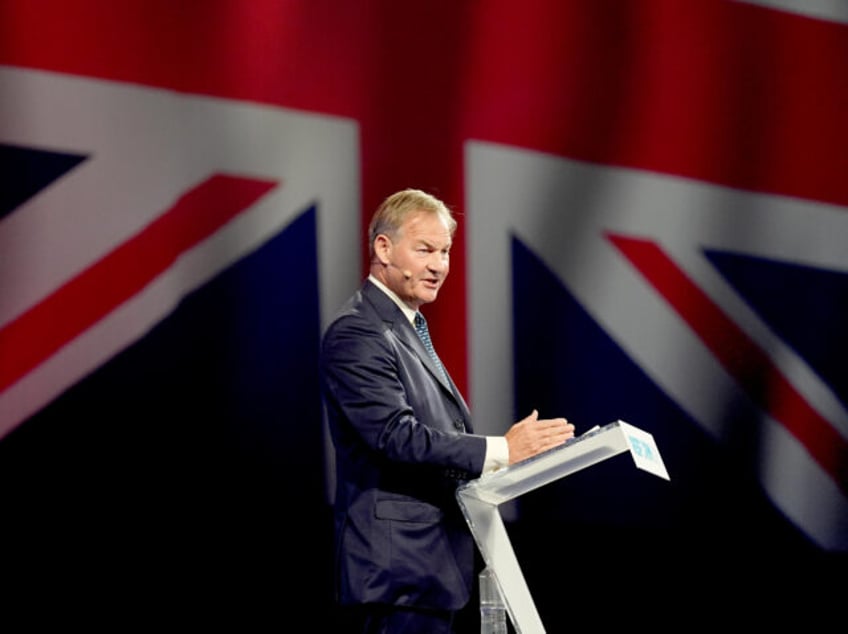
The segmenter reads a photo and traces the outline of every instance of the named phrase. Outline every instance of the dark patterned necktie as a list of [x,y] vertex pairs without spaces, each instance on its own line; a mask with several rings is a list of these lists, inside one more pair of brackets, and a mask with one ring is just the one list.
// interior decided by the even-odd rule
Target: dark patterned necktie
[[418,335],[425,347],[431,359],[432,359],[445,382],[448,383],[447,374],[433,346],[429,333],[426,320],[420,312],[416,312],[414,320],[415,328]]

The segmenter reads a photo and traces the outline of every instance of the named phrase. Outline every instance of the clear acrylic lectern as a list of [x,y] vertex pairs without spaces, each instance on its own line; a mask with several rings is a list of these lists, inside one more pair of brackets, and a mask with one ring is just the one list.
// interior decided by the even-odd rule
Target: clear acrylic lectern
[[486,565],[493,570],[510,619],[518,634],[545,633],[544,628],[519,565],[498,508],[501,504],[542,486],[629,450],[637,467],[665,479],[669,477],[652,435],[631,425],[619,420],[581,435],[552,450],[493,473],[482,476],[459,487],[456,496]]

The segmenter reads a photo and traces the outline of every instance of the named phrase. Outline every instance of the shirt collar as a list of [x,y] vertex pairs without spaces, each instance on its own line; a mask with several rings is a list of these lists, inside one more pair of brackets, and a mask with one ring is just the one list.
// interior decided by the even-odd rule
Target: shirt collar
[[369,274],[368,279],[388,296],[400,308],[411,324],[414,324],[414,319],[417,311],[416,311],[408,306],[390,289],[376,278],[373,274]]

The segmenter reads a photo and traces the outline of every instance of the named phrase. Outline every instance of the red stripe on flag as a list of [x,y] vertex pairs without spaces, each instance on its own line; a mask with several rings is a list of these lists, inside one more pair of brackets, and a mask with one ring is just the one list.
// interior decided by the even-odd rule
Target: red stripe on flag
[[122,244],[0,330],[0,393],[55,353],[65,345],[141,290],[174,263],[178,257],[212,234],[277,185],[273,182],[219,174],[213,176],[182,195],[174,205],[139,233]]
[[693,330],[743,388],[750,398],[790,432],[807,450],[812,457],[835,481],[842,491],[848,494],[848,444],[833,426],[811,406],[807,400],[798,392],[765,352],[692,281],[658,245],[651,241],[607,233],[608,238],[675,310]]

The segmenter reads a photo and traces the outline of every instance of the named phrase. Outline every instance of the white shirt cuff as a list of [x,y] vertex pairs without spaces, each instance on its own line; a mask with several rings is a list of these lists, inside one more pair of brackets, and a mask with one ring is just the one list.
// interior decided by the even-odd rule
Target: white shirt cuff
[[509,450],[506,438],[502,436],[487,436],[487,447],[483,470],[483,474],[490,473],[509,465]]

